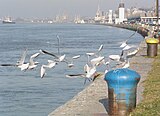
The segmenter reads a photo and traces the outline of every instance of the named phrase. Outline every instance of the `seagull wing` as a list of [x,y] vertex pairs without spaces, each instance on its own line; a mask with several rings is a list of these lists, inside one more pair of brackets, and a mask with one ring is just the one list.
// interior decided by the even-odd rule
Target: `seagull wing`
[[127,58],[131,58],[137,54],[139,50],[140,49],[138,49],[134,50],[134,51],[127,54]]
[[61,56],[60,55],[59,60],[60,62],[64,61],[66,55],[65,54]]
[[25,50],[22,54],[19,61],[17,61],[19,65],[25,64],[24,63],[27,52],[27,49],[25,49]]
[[129,68],[130,64],[129,60],[127,60],[123,66],[122,68]]
[[92,56],[96,54],[91,52],[89,53],[85,53],[89,56]]
[[87,63],[84,67],[84,71],[85,73],[89,72],[90,68]]
[[92,68],[91,68],[89,72],[87,72],[86,76],[87,78],[91,78],[96,72],[96,68],[94,67]]
[[24,64],[20,65],[17,67],[21,69],[21,71],[26,70],[28,69],[29,65],[29,63]]
[[120,46],[120,48],[125,48],[123,47],[127,46],[127,40],[123,42],[122,43]]
[[57,59],[58,59],[60,58],[56,55],[47,51],[43,50],[40,50],[44,53],[50,55],[56,58]]
[[40,71],[41,78],[43,78],[45,74],[45,70],[46,71],[44,67],[44,65],[42,65],[41,68],[41,73]]
[[123,51],[131,49],[132,47],[128,45],[127,45],[122,49]]
[[98,52],[100,52],[103,48],[103,44],[99,47]]
[[40,54],[41,53],[37,53],[33,54],[30,58],[29,65],[32,66],[36,64],[38,64],[38,62],[35,63],[33,60],[35,58],[39,56]]
[[98,65],[104,58],[105,57],[100,57],[100,56],[96,58],[94,58],[90,61],[93,66]]
[[81,77],[85,77],[85,74],[68,74],[70,75],[66,75],[66,77],[71,78],[76,78]]
[[12,64],[1,64],[0,66],[16,66],[18,65]]
[[75,55],[77,56],[73,56],[72,59],[76,59],[80,58],[80,55]]
[[39,56],[40,54],[41,53],[36,53],[32,55],[31,58],[35,58]]
[[119,61],[120,57],[119,55],[109,55],[109,59]]

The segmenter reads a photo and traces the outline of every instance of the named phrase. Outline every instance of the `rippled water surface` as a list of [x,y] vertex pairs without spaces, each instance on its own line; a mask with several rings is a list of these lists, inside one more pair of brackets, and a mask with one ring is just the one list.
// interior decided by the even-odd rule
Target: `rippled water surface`
[[[47,60],[53,58],[46,55],[41,55],[35,60],[39,62],[39,64],[36,69],[31,70],[27,71],[22,71],[15,67],[0,67],[0,116],[45,116],[58,107],[66,102],[83,89],[90,83],[83,85],[84,81],[85,80],[81,78],[71,79],[65,77],[66,74],[77,73],[83,73],[83,67],[87,61],[86,52],[93,52],[97,50],[102,43],[104,47],[101,54],[106,57],[110,54],[119,54],[120,50],[119,48],[120,42],[124,40],[135,32],[118,28],[96,25],[90,25],[60,24],[16,24],[12,25],[4,24],[0,24],[0,64],[9,64],[7,63],[15,64],[19,59],[24,49],[28,49],[26,60],[26,62],[28,61],[30,56],[35,53],[42,49],[57,53],[58,46],[56,36],[59,35],[60,39],[60,54],[66,54],[67,59],[72,57],[72,56],[80,54],[81,56],[75,63],[75,67],[71,69],[67,68],[66,64],[62,63],[58,65],[53,69],[46,70],[46,75],[42,80],[40,77],[40,68],[42,64],[47,64]],[[129,43],[138,45],[141,40],[143,39],[141,35],[135,34],[132,39]],[[101,67],[98,71],[104,71],[106,67]]]

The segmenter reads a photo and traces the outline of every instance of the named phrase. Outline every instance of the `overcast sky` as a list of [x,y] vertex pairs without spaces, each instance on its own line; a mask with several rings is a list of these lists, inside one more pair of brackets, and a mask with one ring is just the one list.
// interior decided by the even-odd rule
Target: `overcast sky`
[[81,16],[91,16],[91,17],[95,16],[95,12],[96,14],[98,3],[99,5],[101,10],[106,11],[107,11],[110,9],[114,10],[118,8],[118,5],[120,1],[124,1],[125,5],[125,8],[129,8],[132,6],[134,6],[146,8],[154,6],[155,0],[0,0],[0,17],[9,16],[7,15],[14,17],[20,17],[33,18],[35,17],[40,18],[51,17],[55,17],[55,15],[60,14],[66,13],[66,14],[74,16],[79,14]]

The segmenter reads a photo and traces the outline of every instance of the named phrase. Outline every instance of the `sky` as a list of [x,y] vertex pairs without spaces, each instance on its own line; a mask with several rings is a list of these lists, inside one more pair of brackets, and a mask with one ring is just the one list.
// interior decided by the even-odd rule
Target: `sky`
[[139,7],[148,8],[153,6],[156,0],[0,0],[0,18],[5,16],[9,16],[17,18],[17,17],[30,18],[43,18],[47,17],[49,18],[54,17],[59,14],[60,15],[65,14],[63,13],[70,15],[68,16],[73,16],[77,15],[84,16],[92,17],[96,15],[95,14],[97,10],[98,4],[99,4],[101,10],[106,11],[106,12],[111,9],[113,10],[118,9],[118,4],[122,1],[125,3],[125,8],[129,8],[135,6]]

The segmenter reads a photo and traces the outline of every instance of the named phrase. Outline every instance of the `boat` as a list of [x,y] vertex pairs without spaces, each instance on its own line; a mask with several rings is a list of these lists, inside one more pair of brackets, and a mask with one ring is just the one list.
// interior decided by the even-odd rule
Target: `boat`
[[15,24],[14,20],[13,22],[11,18],[12,17],[5,17],[5,19],[1,22],[4,24]]

